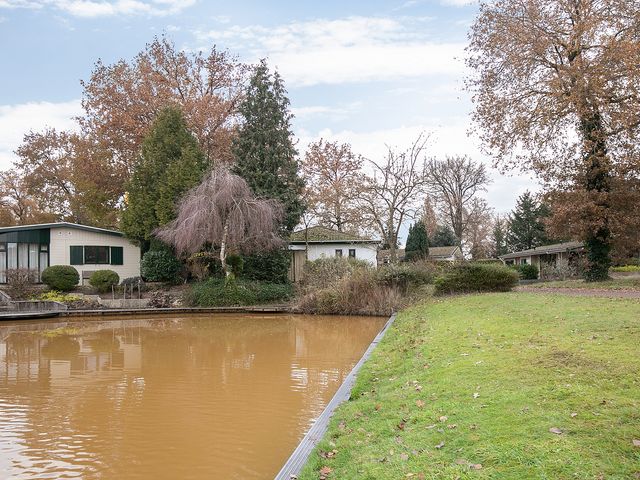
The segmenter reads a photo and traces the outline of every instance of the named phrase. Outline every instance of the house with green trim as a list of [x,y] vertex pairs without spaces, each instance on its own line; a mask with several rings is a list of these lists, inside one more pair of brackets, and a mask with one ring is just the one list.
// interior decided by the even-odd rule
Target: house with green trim
[[108,269],[117,272],[121,280],[130,277],[140,276],[140,248],[127,239],[124,234],[118,231],[65,222],[16,226],[0,228],[0,283],[6,283],[6,271],[12,269],[28,269],[34,272],[34,277],[39,281],[42,271],[50,265],[71,265],[78,270],[83,284],[87,283],[92,273],[97,270]]

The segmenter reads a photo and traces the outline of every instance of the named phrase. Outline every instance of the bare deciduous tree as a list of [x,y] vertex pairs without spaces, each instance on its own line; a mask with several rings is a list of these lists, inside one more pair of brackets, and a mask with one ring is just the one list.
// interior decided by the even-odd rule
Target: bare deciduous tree
[[492,214],[493,210],[487,203],[485,199],[474,197],[465,209],[466,225],[466,229],[464,241],[466,249],[473,260],[483,259],[492,255],[492,234],[494,223]]
[[561,230],[586,241],[590,263],[587,280],[607,278],[612,241],[626,236],[627,231],[633,231],[637,245],[637,228],[626,228],[630,222],[638,222],[638,217],[628,216],[626,209],[618,210],[614,206],[632,203],[639,193],[637,182],[629,181],[640,177],[639,145],[640,129],[640,0],[497,0],[482,3],[479,14],[471,30],[468,63],[474,73],[469,79],[475,105],[474,118],[487,151],[493,155],[499,167],[535,171],[554,192]]
[[256,198],[244,179],[231,173],[224,165],[217,165],[201,184],[188,192],[181,201],[178,207],[177,218],[166,226],[155,231],[158,238],[174,246],[178,254],[193,254],[207,247],[219,250],[219,256],[224,272],[229,275],[226,260],[227,251],[255,252],[272,249],[282,245],[283,241],[277,235],[278,223],[282,216],[282,207],[275,201]]
[[322,139],[309,146],[301,166],[306,185],[305,194],[308,209],[316,219],[319,224],[343,232],[347,231],[355,233],[361,230],[363,226],[363,219],[357,207],[357,201],[361,188],[361,173],[362,159],[353,153],[349,144],[340,144],[336,142],[326,142]]
[[467,229],[469,206],[477,193],[486,189],[486,185],[490,182],[484,165],[473,161],[465,156],[448,156],[443,160],[432,159],[427,166],[426,178],[429,189],[435,199],[442,216],[453,230],[458,239],[463,239]]
[[426,160],[425,151],[429,136],[423,133],[419,135],[410,148],[402,152],[398,152],[389,147],[386,159],[380,162],[369,160],[374,173],[365,176],[363,190],[360,196],[360,206],[369,223],[378,231],[383,241],[390,250],[390,262],[397,262],[397,250],[398,238],[401,227],[409,220],[415,218],[421,206],[425,183],[424,169]]

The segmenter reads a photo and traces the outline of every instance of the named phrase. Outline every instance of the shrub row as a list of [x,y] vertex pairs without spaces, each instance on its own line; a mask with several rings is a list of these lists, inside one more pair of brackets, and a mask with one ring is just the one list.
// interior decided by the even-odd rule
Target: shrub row
[[256,305],[290,300],[294,292],[293,286],[289,283],[277,283],[239,280],[229,281],[219,278],[211,278],[202,282],[194,283],[184,296],[183,300],[187,305],[204,307]]
[[623,266],[619,266],[611,267],[610,271],[615,272],[623,272],[621,273],[628,272],[640,272],[640,266],[638,265],[625,265]]
[[519,278],[518,272],[511,268],[502,265],[490,264],[469,263],[454,266],[449,272],[437,278],[434,283],[435,287],[435,293],[439,295],[457,293],[486,292],[492,291],[495,292],[508,291],[518,284]]
[[521,264],[513,267],[519,274],[521,279],[526,280],[534,280],[538,279],[539,274],[539,270],[537,266],[530,264]]
[[387,315],[400,308],[402,304],[403,295],[398,287],[379,283],[376,272],[370,268],[354,270],[350,275],[346,276],[325,288],[310,290],[297,301],[296,309],[305,313],[328,314],[344,314]]

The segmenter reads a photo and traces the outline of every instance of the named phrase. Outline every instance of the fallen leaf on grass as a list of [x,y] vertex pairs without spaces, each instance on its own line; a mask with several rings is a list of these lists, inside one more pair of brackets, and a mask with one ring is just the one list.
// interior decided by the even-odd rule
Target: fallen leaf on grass
[[637,439],[633,439],[632,442],[633,446],[636,447],[640,447],[640,440]]
[[437,445],[435,447],[436,449],[440,449],[444,447],[445,446],[445,442],[443,441],[441,442]]
[[439,421],[444,423],[445,422],[449,419],[448,418],[447,416],[440,416],[439,419]]
[[374,408],[375,408],[376,411],[379,411],[381,408],[381,404],[377,403],[379,404],[376,404]]
[[450,424],[446,426],[450,429],[454,429],[457,428],[457,424]]
[[560,428],[556,427],[553,427],[549,429],[549,432],[554,434],[559,435],[563,434],[563,432]]
[[418,408],[423,408],[425,406],[425,402],[422,400],[416,400],[416,402],[415,403]]
[[397,426],[398,429],[403,430],[405,429],[406,421],[405,419],[402,419],[400,423]]
[[578,414],[575,412],[573,412],[570,414],[571,418],[575,418]]
[[479,398],[479,393],[475,392],[473,394],[473,398],[475,399]]
[[403,453],[400,455],[400,459],[403,461],[407,461],[409,459],[409,455],[405,453]]
[[478,470],[482,469],[482,465],[480,464],[470,464],[469,466],[471,469]]
[[332,471],[331,467],[325,466],[321,468],[319,472],[320,476],[319,475],[319,480],[326,480],[327,477]]
[[320,456],[326,459],[330,459],[334,457],[339,452],[335,449],[331,451],[324,451],[320,450]]

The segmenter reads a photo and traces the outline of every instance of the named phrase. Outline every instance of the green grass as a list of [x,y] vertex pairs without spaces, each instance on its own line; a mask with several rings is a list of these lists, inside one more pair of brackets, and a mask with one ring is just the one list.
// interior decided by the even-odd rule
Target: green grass
[[[633,446],[633,439],[640,439],[640,300],[569,297],[520,293],[499,293],[453,297],[430,301],[402,312],[360,374],[350,400],[338,409],[331,422],[329,431],[299,478],[305,480],[323,478],[334,479],[627,479],[640,477],[640,448]],[[549,432],[553,427],[562,430],[560,435]]]
[[576,280],[552,281],[529,284],[527,287],[540,288],[565,288],[588,289],[600,289],[623,290],[627,289],[632,290],[640,289],[640,278],[617,278],[601,282],[586,282],[580,279]]

